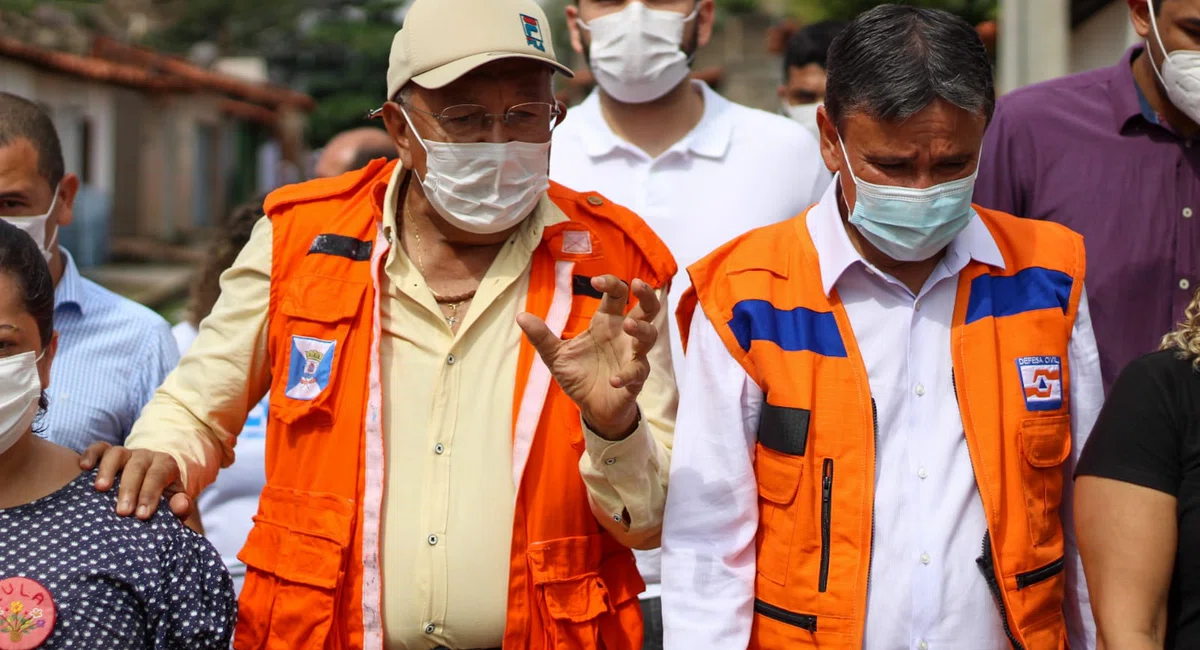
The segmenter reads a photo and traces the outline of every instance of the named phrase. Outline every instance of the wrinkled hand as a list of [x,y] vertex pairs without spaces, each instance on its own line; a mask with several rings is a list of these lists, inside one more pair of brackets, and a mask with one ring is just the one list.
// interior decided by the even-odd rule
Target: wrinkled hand
[[649,374],[650,366],[646,356],[657,340],[658,332],[652,322],[661,307],[657,296],[649,285],[639,280],[632,281],[632,292],[639,302],[627,316],[623,313],[629,300],[630,287],[613,275],[592,278],[592,286],[604,295],[587,331],[565,342],[554,334],[540,318],[527,313],[518,315],[518,324],[543,359],[558,384],[580,409],[587,424],[595,433],[609,440],[619,440],[631,434],[636,427],[638,415],[637,398]]
[[132,450],[99,442],[90,446],[81,456],[80,467],[87,471],[98,465],[99,469],[95,483],[95,490],[106,493],[112,486],[118,473],[122,478],[118,493],[117,514],[128,517],[136,512],[138,519],[147,520],[158,510],[160,498],[167,495],[171,511],[181,520],[187,519],[191,511],[191,500],[184,491],[180,478],[180,472],[174,458],[165,453],[146,450]]

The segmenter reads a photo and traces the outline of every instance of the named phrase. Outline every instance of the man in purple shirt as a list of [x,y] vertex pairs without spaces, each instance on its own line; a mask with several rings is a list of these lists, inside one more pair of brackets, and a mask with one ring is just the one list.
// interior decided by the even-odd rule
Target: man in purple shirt
[[[1106,390],[1126,363],[1157,348],[1161,337],[1178,322],[1200,283],[1200,145],[1200,67],[1187,59],[1200,49],[1200,0],[1146,0],[1129,0],[1132,22],[1145,43],[1131,49],[1117,66],[1061,78],[1017,90],[1000,99],[984,142],[975,199],[978,204],[1021,216],[1056,221],[1084,235],[1087,250],[1087,288]],[[1164,66],[1164,50],[1172,55]]]

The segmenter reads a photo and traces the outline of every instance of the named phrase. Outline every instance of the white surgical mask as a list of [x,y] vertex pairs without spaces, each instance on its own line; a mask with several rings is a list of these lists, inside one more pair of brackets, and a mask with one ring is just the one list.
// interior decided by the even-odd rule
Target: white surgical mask
[[49,264],[53,252],[57,245],[58,235],[58,229],[56,225],[53,232],[49,237],[46,233],[46,225],[56,206],[60,188],[56,187],[54,191],[54,197],[48,211],[42,215],[11,217],[3,217],[3,220],[29,234],[38,245],[45,259]]
[[785,103],[784,108],[786,115],[796,122],[805,127],[815,138],[819,140],[819,132],[817,118],[817,110],[822,105],[818,102],[807,104],[791,105]]
[[424,140],[417,132],[405,109],[405,117],[411,131],[426,153],[426,175],[420,179],[427,199],[439,214],[457,229],[476,234],[492,234],[505,231],[518,224],[528,216],[549,187],[548,171],[550,143],[509,142],[505,143],[449,143]]
[[42,388],[37,366],[42,357],[31,351],[0,359],[0,454],[7,452],[28,430],[37,414]]
[[859,179],[854,173],[843,143],[839,141],[847,163],[847,170],[855,183],[856,199],[848,221],[876,248],[893,260],[913,262],[930,259],[949,244],[969,223],[974,214],[971,201],[978,168],[970,175],[964,178],[922,189],[872,184]]
[[678,12],[650,9],[642,2],[636,1],[617,12],[587,22],[578,21],[580,28],[590,31],[589,64],[596,81],[605,92],[618,101],[632,104],[645,103],[661,98],[687,78],[690,71],[690,57],[681,50],[685,24],[696,17],[699,7],[686,17]]
[[1156,22],[1155,9],[1152,2],[1148,6],[1154,35],[1160,50],[1164,55],[1161,72],[1151,63],[1172,104],[1195,122],[1200,123],[1200,51],[1178,50],[1167,53]]

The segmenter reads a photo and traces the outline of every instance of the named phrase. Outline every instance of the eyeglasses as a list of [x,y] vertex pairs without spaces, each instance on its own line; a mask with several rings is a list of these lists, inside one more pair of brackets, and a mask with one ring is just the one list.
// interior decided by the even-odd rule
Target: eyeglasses
[[427,115],[436,119],[444,132],[451,137],[465,138],[485,133],[493,128],[495,120],[499,119],[511,135],[522,140],[535,140],[546,137],[553,129],[562,112],[558,105],[545,102],[531,102],[515,105],[502,114],[489,113],[484,106],[472,104],[453,105],[444,109],[437,114],[415,107],[410,103],[404,104],[411,110]]

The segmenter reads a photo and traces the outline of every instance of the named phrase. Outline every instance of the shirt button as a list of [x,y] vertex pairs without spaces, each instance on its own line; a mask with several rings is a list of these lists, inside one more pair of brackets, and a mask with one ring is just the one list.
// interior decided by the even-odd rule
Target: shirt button
[[1182,211],[1182,216],[1185,218],[1192,218],[1194,213],[1191,207],[1185,207]]
[[918,384],[915,389],[916,396],[923,396],[926,392],[923,384]]
[[609,458],[605,460],[605,464],[608,465],[612,465],[616,463],[616,458]]
[[425,633],[430,635],[434,633],[436,629],[435,625],[429,622],[424,629]]
[[931,563],[931,558],[928,553],[924,553],[920,556],[920,560],[923,565],[927,565]]
[[921,308],[921,304],[920,300],[918,300],[914,302],[914,310],[919,312]]
[[443,454],[445,450],[445,446],[441,443],[437,443],[434,448],[435,454],[439,455]]
[[445,362],[449,365],[454,365],[456,362],[456,358],[453,354],[449,354]]
[[434,534],[430,534],[427,539],[429,545],[434,546],[438,544],[439,538]]
[[929,646],[928,642],[924,641],[920,641],[918,645],[918,650],[928,650]]
[[1184,290],[1188,290],[1190,287],[1190,280],[1184,278],[1179,281],[1178,285],[1180,289]]
[[613,517],[614,522],[618,522],[618,523],[623,521],[623,519],[622,515],[618,514],[614,514]]
[[919,467],[917,474],[919,478],[923,480],[927,478],[928,474],[925,468],[921,467],[920,469]]

